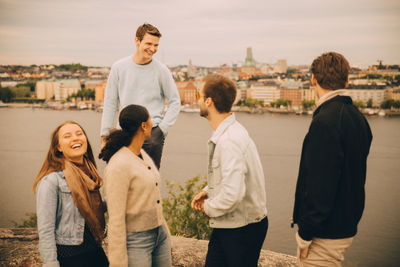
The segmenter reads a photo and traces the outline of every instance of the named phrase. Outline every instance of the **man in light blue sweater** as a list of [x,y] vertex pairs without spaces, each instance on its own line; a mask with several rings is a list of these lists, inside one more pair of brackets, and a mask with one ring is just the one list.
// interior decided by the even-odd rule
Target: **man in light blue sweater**
[[[105,93],[103,114],[101,124],[102,148],[106,143],[106,138],[113,127],[114,120],[117,109],[121,110],[126,106],[132,104],[142,105],[149,111],[153,125],[152,133],[152,137],[146,141],[143,147],[147,153],[151,156],[156,166],[160,167],[163,146],[169,127],[173,125],[180,111],[180,98],[176,85],[168,68],[163,64],[152,57],[157,51],[161,34],[156,27],[145,23],[137,29],[135,38],[136,50],[133,56],[129,56],[121,59],[113,64],[109,75]],[[168,100],[167,110],[164,114],[166,100]]]

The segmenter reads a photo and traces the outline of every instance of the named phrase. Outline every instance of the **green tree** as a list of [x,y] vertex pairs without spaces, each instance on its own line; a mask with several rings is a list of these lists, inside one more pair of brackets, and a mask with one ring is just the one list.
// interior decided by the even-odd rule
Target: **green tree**
[[17,98],[24,97],[30,97],[31,95],[31,91],[29,86],[21,85],[17,85],[16,87],[12,87],[11,90],[13,91],[14,97],[19,97]]
[[368,98],[367,104],[367,108],[372,108],[373,102],[371,98],[369,100]]
[[20,84],[16,85],[16,87],[29,87],[31,92],[34,92],[35,91],[36,83],[37,82],[27,82]]
[[297,72],[297,69],[293,68],[289,68],[286,73],[288,75],[286,76],[291,76],[292,74]]
[[26,217],[27,215],[28,219],[22,221],[22,223],[17,223],[19,222],[12,221],[14,225],[14,227],[19,228],[36,228],[37,226],[37,217],[36,213],[26,213]]
[[0,100],[6,103],[11,102],[12,100],[15,96],[12,90],[8,87],[3,87],[5,88],[0,88]]
[[303,100],[302,103],[302,105],[304,109],[308,109],[314,106],[315,106],[315,101],[313,100]]
[[291,100],[283,99],[279,99],[275,101],[275,103],[276,107],[285,106],[285,107],[290,106],[292,101]]
[[165,181],[168,189],[168,198],[163,198],[163,206],[164,214],[172,235],[182,236],[184,237],[200,239],[209,239],[211,234],[211,229],[208,225],[208,220],[202,213],[191,208],[190,204],[195,195],[203,189],[206,184],[205,178],[199,175],[187,181],[184,187],[180,184],[172,183],[167,180]]
[[382,102],[380,107],[383,109],[390,109],[393,105],[394,107],[395,101],[396,100],[391,99],[387,99]]
[[359,101],[355,100],[357,101],[353,101],[353,105],[360,109],[360,108],[364,108],[365,106],[364,102],[363,101]]

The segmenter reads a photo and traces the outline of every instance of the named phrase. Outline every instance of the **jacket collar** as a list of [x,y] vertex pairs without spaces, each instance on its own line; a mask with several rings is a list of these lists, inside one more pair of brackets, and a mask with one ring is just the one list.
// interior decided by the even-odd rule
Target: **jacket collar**
[[320,111],[320,110],[327,106],[329,103],[336,102],[340,102],[346,104],[351,104],[353,103],[351,97],[347,96],[338,95],[332,98],[327,100],[318,106],[316,110],[315,110],[313,114],[313,119]]
[[216,145],[219,139],[229,126],[233,124],[236,120],[235,116],[232,112],[232,114],[223,120],[217,128],[211,137],[209,141],[209,142],[213,142]]
[[333,98],[338,95],[345,95],[347,91],[346,89],[339,89],[337,90],[333,90],[330,92],[326,94],[319,99],[317,103],[317,106],[319,106],[321,105],[328,100]]

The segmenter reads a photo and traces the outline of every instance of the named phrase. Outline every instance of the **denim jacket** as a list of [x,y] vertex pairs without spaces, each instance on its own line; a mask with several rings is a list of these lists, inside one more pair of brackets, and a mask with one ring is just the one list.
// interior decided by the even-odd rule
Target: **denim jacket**
[[78,209],[75,205],[69,188],[65,179],[63,172],[52,172],[41,179],[37,186],[36,199],[38,225],[39,243],[39,250],[45,267],[59,266],[57,259],[57,251],[56,244],[65,245],[80,245],[83,241],[85,220],[81,215]]
[[208,197],[204,206],[205,212],[210,218],[210,226],[213,228],[236,228],[260,221],[267,216],[265,183],[265,179],[262,166],[255,144],[248,134],[247,130],[236,120],[234,115],[232,114],[221,123],[213,134],[208,143],[209,151],[208,176],[207,175],[208,184],[204,189]]

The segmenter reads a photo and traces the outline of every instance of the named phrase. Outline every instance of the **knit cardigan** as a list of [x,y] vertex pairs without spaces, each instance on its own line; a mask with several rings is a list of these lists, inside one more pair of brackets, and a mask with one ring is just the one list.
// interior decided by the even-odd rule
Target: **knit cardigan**
[[108,254],[110,267],[123,266],[128,266],[128,260],[126,244],[126,236],[127,232],[138,232],[153,229],[163,224],[164,220],[162,210],[162,206],[160,192],[160,175],[152,160],[144,150],[141,150],[143,160],[126,147],[123,147],[113,155],[105,169],[105,186],[109,218],[108,227]]

